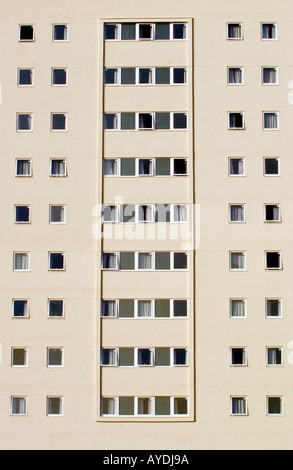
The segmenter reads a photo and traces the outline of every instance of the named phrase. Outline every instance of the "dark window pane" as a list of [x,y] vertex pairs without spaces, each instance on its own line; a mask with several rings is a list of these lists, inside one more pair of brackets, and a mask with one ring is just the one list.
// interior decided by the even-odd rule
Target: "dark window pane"
[[185,39],[186,37],[186,25],[184,24],[179,24],[179,23],[173,25],[173,38],[176,39]]
[[65,130],[66,128],[66,115],[64,114],[53,114],[52,117],[52,129],[55,130]]
[[121,71],[121,84],[135,84],[135,68],[122,68]]
[[15,221],[18,222],[29,222],[30,218],[30,207],[28,206],[16,206],[15,211]]
[[122,207],[121,222],[127,223],[135,223],[135,205],[123,205]]
[[20,40],[25,41],[32,41],[34,38],[34,27],[31,25],[21,25],[20,28]]
[[183,68],[175,68],[173,71],[173,79],[174,83],[185,83],[186,81],[186,70]]
[[19,72],[19,85],[32,85],[32,83],[33,73],[31,69],[20,69]]
[[139,114],[139,128],[142,129],[152,129],[153,125],[153,118],[151,114],[147,114],[143,113],[145,114]]
[[187,254],[185,253],[174,253],[174,269],[187,269]]
[[174,300],[173,309],[173,315],[176,317],[186,317],[187,315],[187,301],[185,300]]
[[170,39],[170,24],[168,23],[156,23],[156,32],[155,39],[160,40],[166,40]]
[[105,38],[106,40],[117,39],[117,25],[115,24],[107,24],[106,23],[104,32]]
[[184,113],[174,113],[174,129],[186,129],[187,127],[187,115]]
[[135,113],[121,113],[121,130],[134,130],[135,128]]
[[140,24],[139,27],[139,38],[142,39],[151,39],[152,35],[152,25],[150,24]]
[[170,129],[170,114],[168,113],[156,113],[156,129]]
[[124,158],[126,159],[121,159],[121,176],[134,176],[135,174],[135,159],[128,159]]
[[66,69],[54,69],[53,72],[53,84],[56,85],[66,85],[67,81],[67,73]]
[[170,253],[168,252],[157,252],[155,258],[155,269],[160,270],[169,270],[170,268]]
[[67,32],[67,25],[54,25],[54,40],[57,41],[65,41],[68,39]]
[[186,175],[187,173],[187,160],[183,159],[174,159],[174,174],[177,175]]
[[136,25],[133,23],[123,23],[121,26],[121,39],[124,40],[135,40],[136,36]]
[[156,348],[155,351],[155,366],[170,366],[170,348]]
[[165,67],[163,68],[156,68],[155,71],[155,78],[156,84],[170,84],[170,68]]
[[155,302],[155,317],[169,317],[170,315],[170,301],[167,299],[156,299]]
[[14,300],[13,305],[13,316],[16,317],[24,317],[28,315],[28,301],[26,300]]
[[49,316],[52,317],[62,317],[63,315],[63,300],[50,300],[49,303]]
[[272,174],[270,175],[275,175],[279,174],[279,163],[278,159],[270,158],[266,158],[265,161],[265,174],[267,175]]
[[120,270],[133,270],[134,268],[134,252],[121,252],[120,255]]
[[104,73],[105,83],[106,84],[113,84],[117,83],[117,69],[105,69]]
[[119,302],[119,317],[123,317],[121,318],[128,317],[134,317],[134,300],[130,299],[120,299]]
[[50,269],[54,269],[59,270],[64,269],[64,254],[62,253],[51,253],[50,256]]
[[156,175],[159,176],[165,176],[170,175],[170,159],[168,158],[157,158],[156,161]]

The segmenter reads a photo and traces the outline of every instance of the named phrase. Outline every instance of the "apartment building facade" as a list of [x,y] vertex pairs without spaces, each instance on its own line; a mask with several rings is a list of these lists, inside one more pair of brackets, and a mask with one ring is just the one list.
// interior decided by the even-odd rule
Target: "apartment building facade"
[[291,448],[290,432],[293,415],[291,280],[292,262],[290,210],[292,204],[291,175],[291,134],[293,74],[291,47],[291,3],[257,0],[253,7],[228,1],[140,2],[68,1],[61,5],[54,0],[45,6],[34,0],[25,3],[15,0],[3,6],[5,14],[1,20],[7,46],[1,50],[1,175],[2,179],[1,348],[1,448],[12,449],[208,449]]

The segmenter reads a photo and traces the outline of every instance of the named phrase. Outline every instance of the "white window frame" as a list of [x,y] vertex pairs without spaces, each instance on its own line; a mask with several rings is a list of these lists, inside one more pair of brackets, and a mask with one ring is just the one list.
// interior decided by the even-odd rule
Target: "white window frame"
[[[244,70],[243,66],[228,66],[227,69],[227,85],[232,86],[243,86],[244,84]],[[229,81],[229,75],[230,69],[237,69],[241,70],[241,75],[242,81],[238,83],[233,83]]]
[[[265,315],[266,319],[278,319],[283,318],[283,299],[280,297],[266,297],[265,300]],[[279,305],[279,311],[280,315],[276,316],[268,315],[268,301],[269,301],[272,300],[278,301]]]
[[[29,112],[18,112],[16,116],[16,128],[17,132],[24,133],[29,133],[34,131],[34,118],[33,113]],[[29,129],[19,129],[19,116],[25,116],[23,115],[30,116],[31,122],[31,128]]]
[[[53,272],[62,272],[66,271],[66,255],[65,251],[60,252],[58,251],[52,251],[48,252],[48,271]],[[50,262],[51,254],[62,254],[63,256],[63,268],[50,268]]]
[[[281,270],[283,269],[282,260],[282,251],[266,250],[265,253],[265,270],[268,271],[276,271]],[[280,263],[279,267],[271,268],[267,267],[267,253],[278,253],[279,255]]]
[[[244,130],[246,129],[245,122],[245,115],[243,111],[228,111],[228,130],[236,131],[239,130]],[[230,124],[230,115],[233,114],[237,114],[242,115],[242,119],[243,125],[242,127],[231,127]]]
[[[246,175],[246,158],[244,157],[228,157],[228,173],[229,177],[245,177]],[[230,170],[231,170],[230,165],[230,160],[241,160],[243,163],[243,174],[232,174]]]
[[[119,300],[121,299],[106,299],[102,298],[101,301],[100,314],[102,319],[115,319],[119,318]],[[105,302],[114,302],[114,315],[112,316],[103,315],[103,303]]]
[[[273,157],[265,156],[267,157],[263,157],[263,167],[264,177],[279,177],[281,173],[280,172],[280,158],[278,157]],[[278,173],[274,174],[267,174],[265,168],[265,161],[268,159],[273,159],[278,161]]]
[[[230,349],[230,367],[244,367],[248,366],[248,362],[247,347],[241,346],[231,346]],[[241,364],[233,364],[232,360],[233,350],[234,349],[239,349],[243,350],[243,352],[244,362]]]
[[[17,346],[13,346],[12,348],[11,346],[11,367],[16,368],[27,368],[28,366],[28,347]],[[21,365],[17,365],[13,364],[13,351],[17,349],[24,350],[24,353],[25,363]]]
[[[170,367],[180,368],[181,367],[188,367],[189,365],[189,348],[185,347],[179,347],[175,346],[177,347],[170,347]],[[185,359],[186,359],[185,364],[175,364],[175,359],[174,361],[175,355],[175,350],[178,350],[176,349],[181,349],[185,350],[186,354]]]
[[[142,177],[146,177],[155,176],[155,158],[146,158],[140,157],[135,159],[135,176]],[[139,173],[139,166],[140,160],[150,160],[151,162],[151,173],[149,174],[143,174]]]
[[[13,416],[27,416],[28,414],[28,397],[23,395],[18,396],[14,395],[12,395],[10,401],[10,415]],[[20,399],[24,399],[25,405],[25,412],[23,413],[13,413],[13,401],[15,398]]]
[[[247,271],[246,258],[246,251],[240,250],[231,250],[229,253],[229,268],[230,272],[243,272]],[[243,254],[244,256],[244,268],[232,268],[232,254],[237,254],[235,253]]]
[[[50,158],[50,177],[66,177],[67,175],[67,159],[65,158],[59,157],[61,158],[55,157],[54,158]],[[52,171],[52,161],[62,161],[64,162],[65,172],[64,174],[53,174]]]
[[[278,35],[277,22],[261,22],[260,25],[261,32],[260,30],[261,38],[261,40],[264,41],[273,41],[278,39]],[[266,25],[273,25],[275,27],[275,31],[276,37],[274,38],[264,38],[263,35],[263,26]]]
[[[24,251],[25,252],[20,252],[18,251],[13,253],[13,271],[16,272],[30,272],[30,252]],[[27,255],[28,261],[28,269],[16,269],[15,266],[15,258],[17,254],[23,254]]]
[[[67,87],[68,85],[68,67],[52,67],[51,72],[51,83],[52,87]],[[54,71],[56,70],[64,70],[66,73],[66,83],[64,84],[54,84],[54,80],[53,82],[54,76]]]
[[[279,203],[265,203],[264,206],[264,222],[267,223],[280,223],[282,222],[281,211],[281,204]],[[278,207],[279,217],[277,220],[267,220],[266,217],[266,206],[274,206]]]
[[[247,396],[238,396],[234,395],[230,397],[230,415],[234,417],[235,416],[248,416],[248,405]],[[243,399],[245,403],[245,413],[233,413],[233,401],[234,397],[236,399]]]
[[[109,178],[116,177],[120,177],[121,175],[120,164],[121,158],[103,158],[103,177],[107,177],[105,178],[111,177]],[[116,174],[108,175],[110,174],[105,174],[104,162],[108,160],[115,161],[116,161],[117,174]]]
[[[104,34],[104,42],[111,41],[124,41],[128,42],[143,41],[186,41],[188,38],[188,23],[184,21],[180,22],[171,22],[167,21],[169,24],[169,39],[156,39],[155,34],[156,23],[152,22],[148,22],[130,22],[135,24],[135,38],[132,40],[123,40],[121,36],[122,23],[109,22],[105,22],[104,25],[113,25],[117,27],[117,36],[113,39],[106,39]],[[139,24],[148,24],[152,26],[152,31],[151,38],[139,38]],[[185,28],[185,37],[181,38],[174,38],[173,25],[176,24],[183,24]],[[161,22],[156,22],[159,23]]]
[[[246,223],[246,204],[244,203],[229,203],[228,208],[229,213],[228,215],[229,219],[229,223],[236,224],[242,223]],[[231,217],[231,208],[234,206],[241,206],[243,209],[243,213],[244,217],[243,220],[232,220]]]
[[[102,347],[100,351],[100,361],[101,367],[118,367],[119,365],[119,348],[106,347],[104,348]],[[109,350],[114,351],[114,357],[115,359],[114,364],[107,364],[103,363],[103,351],[105,350]]]
[[[283,407],[283,396],[281,395],[267,395],[266,398],[266,413],[268,417],[280,417],[284,416]],[[281,411],[279,414],[275,413],[269,413],[269,399],[272,398],[279,398],[280,400],[280,407]]]
[[[134,367],[143,367],[141,368],[150,367],[154,367],[155,365],[155,348],[153,347],[135,347],[134,350]],[[139,364],[138,361],[138,351],[144,349],[151,351],[150,352],[150,363],[148,364]]]
[[[12,301],[12,318],[15,319],[25,319],[30,318],[30,304],[29,299],[19,298],[13,298]],[[27,314],[23,316],[15,316],[14,313],[14,309],[15,301],[21,301],[26,302],[27,308],[26,306],[25,312],[26,310]]]
[[[170,204],[170,223],[182,224],[189,223],[189,204]],[[187,220],[175,220],[175,207],[178,207],[176,206],[185,207],[186,209]]]
[[[163,111],[149,112],[145,112],[142,111],[138,112],[130,112],[135,115],[135,124],[134,129],[121,129],[121,112],[104,113],[104,131],[111,132],[121,131],[125,132],[142,131],[174,131],[187,131],[189,127],[188,122],[189,121],[188,116],[188,112],[181,111],[171,112],[168,111],[165,113],[170,115],[170,127],[167,129],[156,129],[156,114],[164,113]],[[139,116],[144,114],[150,115],[152,120],[152,125],[148,128],[144,128],[139,126]],[[180,128],[174,126],[174,118],[175,114],[181,114],[186,116],[186,127]],[[112,130],[105,127],[105,115],[110,114],[115,116],[115,126]],[[66,114],[64,113],[53,113],[56,114]],[[235,130],[240,129],[239,127]]]
[[[262,85],[267,86],[274,86],[279,85],[279,78],[278,67],[276,66],[262,66],[261,69],[261,81]],[[267,69],[274,69],[276,72],[276,82],[268,83],[264,82],[264,70]]]
[[[102,252],[102,258],[101,262],[102,270],[105,271],[119,271],[120,269],[120,252]],[[114,254],[115,256],[115,268],[107,268],[103,266],[103,255],[106,254]]]
[[[120,221],[120,215],[121,207],[120,205],[110,204],[103,204],[102,213],[102,223],[110,224],[111,223],[119,223]],[[104,215],[104,209],[108,207],[110,207],[114,208],[115,214],[115,220],[105,220]]]
[[[171,396],[170,399],[170,414],[171,418],[172,416],[176,417],[180,417],[184,416],[185,417],[189,416],[189,397],[183,397],[179,396],[177,397]],[[175,399],[178,398],[182,398],[186,400],[187,404],[187,414],[175,414]]]
[[[57,133],[61,132],[67,132],[68,130],[68,116],[66,112],[52,112],[51,115],[51,132]],[[61,115],[65,117],[65,128],[63,129],[54,129],[53,126],[53,117],[56,115]]]
[[[144,299],[138,298],[140,299],[134,299],[134,317],[132,318],[143,319],[141,320],[154,319],[155,317],[155,300],[153,299]],[[141,301],[149,301],[151,305],[151,315],[149,316],[139,316],[138,313],[139,311],[138,307],[138,303]]]
[[[64,366],[64,347],[54,346],[55,347],[52,346],[48,347],[47,348],[47,367],[50,368],[63,368]],[[59,365],[53,365],[49,364],[49,351],[53,349],[57,349],[61,351],[61,364]]]
[[[134,399],[134,416],[139,417],[153,417],[154,415],[155,410],[154,403],[154,397],[142,396],[135,396]],[[150,402],[150,413],[146,414],[138,413],[138,400],[141,399],[148,399]]]
[[[100,405],[101,413],[100,413],[102,417],[112,417],[119,416],[119,397],[114,397],[102,396],[101,399]],[[104,414],[102,413],[103,405],[103,399],[112,399],[114,402],[114,413],[112,414],[108,413]]]
[[[32,167],[32,159],[30,158],[16,158],[15,161],[15,177],[31,177],[33,176]],[[30,173],[28,174],[17,174],[17,166],[19,161],[25,161],[29,162]]]
[[[69,42],[69,24],[67,23],[53,23],[52,28],[52,42],[57,43],[65,43]],[[54,30],[55,26],[65,26],[66,28],[67,34],[67,38],[62,40],[54,39]]]
[[[141,224],[144,223],[155,223],[155,204],[138,204],[135,206],[136,222],[137,223]],[[140,207],[142,207],[145,206],[149,208],[150,213],[151,217],[150,220],[140,220]]]
[[[280,112],[274,111],[263,111],[262,114],[263,130],[266,131],[276,131],[280,130],[279,113]],[[277,117],[277,127],[275,128],[269,128],[265,127],[265,115],[267,114],[275,114]]]
[[[19,24],[19,31],[18,38],[19,42],[27,43],[34,42],[35,42],[36,39],[35,34],[35,24],[27,23],[23,23]],[[23,26],[28,26],[32,27],[33,31],[33,39],[25,40],[26,39],[21,39],[20,34],[22,25]]]
[[[238,297],[236,298],[234,297],[229,299],[229,317],[234,320],[235,319],[246,319],[247,317],[247,299],[245,298]],[[244,305],[244,311],[245,315],[243,316],[233,316],[232,313],[232,301],[242,301]]]
[[[145,251],[141,251],[139,252],[135,252],[135,271],[144,272],[156,271],[155,270],[155,252],[149,251],[143,252]],[[139,255],[141,254],[149,254],[151,257],[151,268],[147,269],[145,269],[139,268]]]
[[[237,41],[242,40],[244,39],[243,32],[243,23],[241,22],[235,21],[235,22],[230,21],[226,23],[226,39],[230,41],[230,40],[234,41],[235,40]],[[237,38],[229,37],[229,25],[233,25],[231,24],[239,25],[241,29],[241,37]]]
[[[46,412],[46,416],[49,417],[60,417],[64,416],[64,398],[63,396],[51,395],[46,397],[46,408],[47,406]],[[60,401],[60,405],[61,413],[57,414],[49,414],[49,402],[51,398],[58,398]]]
[[[266,367],[272,368],[276,367],[278,368],[284,366],[283,357],[283,347],[281,346],[266,346]],[[281,358],[281,363],[279,364],[269,364],[268,357],[269,359],[269,350],[271,349],[276,349],[280,350]]]
[[[35,85],[34,80],[34,71],[35,71],[33,67],[19,67],[17,70],[17,86],[22,88],[23,87],[33,87]],[[23,70],[29,70],[31,73],[32,79],[32,83],[30,84],[20,84],[20,79],[19,81],[20,75],[20,71]]]
[[[31,222],[31,206],[29,203],[28,205],[22,204],[15,204],[14,207],[14,224],[19,224],[21,225],[26,224],[30,224]],[[17,207],[27,207],[29,210],[29,220],[27,221],[17,221],[16,218],[16,211]]]
[[[173,251],[171,252],[170,253],[170,271],[182,272],[186,272],[189,271],[189,253],[186,251],[181,251],[183,252],[177,251]],[[187,263],[187,267],[185,268],[174,268],[174,257],[175,253],[182,253],[186,254]]]
[[[62,225],[66,224],[66,205],[64,204],[50,204],[49,207],[49,224],[54,225]],[[60,207],[64,210],[62,212],[64,216],[64,220],[59,222],[55,222],[50,219],[52,219],[52,215],[51,213],[52,207]]]
[[[48,319],[57,319],[57,320],[65,317],[65,302],[63,298],[55,298],[51,297],[53,298],[48,298],[47,316]],[[62,315],[60,316],[54,316],[50,315],[50,302],[53,301],[62,301]]]

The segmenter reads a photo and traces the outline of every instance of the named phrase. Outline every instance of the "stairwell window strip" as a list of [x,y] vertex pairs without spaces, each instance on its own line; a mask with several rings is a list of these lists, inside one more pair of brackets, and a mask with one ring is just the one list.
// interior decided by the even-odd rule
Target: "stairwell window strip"
[[187,113],[182,112],[166,112],[162,113],[156,112],[147,113],[139,112],[132,112],[128,113],[104,113],[104,130],[111,131],[129,131],[138,130],[142,131],[153,130],[188,130],[188,117]]
[[186,85],[187,81],[188,71],[186,67],[160,67],[138,68],[139,67],[125,68],[118,67],[116,68],[104,68],[104,84],[107,86],[113,85],[118,86],[143,85]]
[[173,158],[163,157],[161,158],[151,158],[147,159],[135,158],[114,158],[116,159],[106,158],[103,159],[103,176],[106,177],[122,177],[120,176],[129,177],[153,177],[188,176],[188,159],[184,158]]
[[144,22],[142,23],[136,23],[105,23],[104,28],[104,40],[107,41],[181,41],[187,39],[188,31],[187,32],[188,27],[187,23],[169,23],[165,22],[149,23]]
[[188,253],[184,252],[117,252],[112,253],[102,253],[102,270],[131,271],[185,271],[189,269],[188,262]]
[[177,318],[179,319],[188,317],[188,299],[118,299],[114,300],[101,300],[101,318],[112,318],[127,319],[131,318],[142,319],[157,318],[164,319]]

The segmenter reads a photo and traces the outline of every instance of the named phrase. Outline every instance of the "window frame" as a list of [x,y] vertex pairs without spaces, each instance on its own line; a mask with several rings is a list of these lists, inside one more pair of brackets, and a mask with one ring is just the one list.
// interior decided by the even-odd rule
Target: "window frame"
[[[16,115],[16,131],[20,133],[29,133],[34,131],[34,116],[32,112],[17,112]],[[27,116],[29,117],[31,121],[31,125],[29,129],[19,129],[19,117],[21,116]]]
[[[14,251],[13,254],[13,271],[16,272],[30,272],[30,252],[26,251],[21,251],[23,252],[18,251]],[[28,263],[28,269],[16,269],[15,266],[16,255],[18,254],[27,255]]]
[[[28,368],[28,347],[18,346],[12,346],[11,349],[11,367],[14,368]],[[14,350],[23,350],[24,352],[24,364],[14,364]]]
[[[233,22],[230,21],[226,23],[226,38],[229,42],[230,40],[235,41],[233,40],[239,41],[244,39],[243,30],[243,23],[237,21]],[[240,26],[241,34],[242,35],[238,38],[239,37],[229,37],[229,26],[231,25],[235,25]]]
[[[34,67],[18,67],[17,70],[17,86],[21,88],[30,87],[34,87],[35,85],[34,79],[35,75],[35,71]],[[27,84],[21,84],[20,81],[20,71],[22,71],[23,70],[28,70],[31,72],[32,82],[33,83]]]
[[[35,24],[27,23],[20,23],[19,26],[18,41],[21,42],[25,43],[34,42],[36,41],[36,37],[35,33],[36,31]],[[33,38],[31,39],[21,39],[21,28],[27,26],[28,26],[32,28],[33,34]]]
[[[243,297],[244,298],[238,297],[233,297],[229,299],[229,318],[232,319],[246,319],[247,317],[247,298]],[[242,316],[232,315],[232,302],[234,301],[242,301],[244,305],[244,311],[245,315]]]
[[[266,297],[265,300],[265,318],[268,319],[278,319],[283,318],[283,298],[281,297]],[[268,315],[268,301],[269,301],[272,300],[278,301],[279,305],[279,308],[278,308],[280,315]]]
[[[246,251],[242,250],[230,250],[229,253],[229,268],[230,272],[243,272],[247,271],[247,265],[246,260],[247,262],[246,255]],[[232,254],[238,254],[236,253],[244,255],[244,268],[232,268]]]
[[[284,415],[283,404],[284,400],[282,399],[285,398],[281,395],[267,395],[266,398],[266,413],[268,417],[283,417]],[[280,401],[280,408],[281,412],[279,413],[269,413],[269,399],[271,398],[278,398]]]
[[[67,158],[63,158],[54,157],[50,158],[50,165],[49,172],[49,176],[54,178],[55,177],[66,177],[68,176],[67,171]],[[64,162],[64,166],[65,172],[64,174],[56,174],[52,173],[52,162],[55,161],[60,161]]]
[[[54,87],[67,87],[68,85],[68,67],[52,67],[51,70],[51,86]],[[66,83],[64,84],[58,84],[54,83],[54,71],[56,70],[64,70],[66,75]]]
[[[29,299],[21,298],[12,298],[12,319],[26,319],[30,318],[30,304]],[[27,313],[26,315],[20,316],[15,315],[14,312],[15,302],[18,301],[26,302],[27,307],[24,309]]]
[[[31,224],[31,206],[29,203],[28,205],[24,204],[15,204],[14,207],[14,224],[21,225]],[[19,207],[24,207],[28,208],[28,210],[29,216],[28,221],[18,221],[16,220],[16,216],[17,208]]]
[[[28,414],[28,397],[25,395],[12,395],[10,398],[10,416],[27,416]],[[13,401],[15,398],[22,399],[24,399],[25,407],[25,412],[23,413],[13,413]]]
[[[30,158],[16,158],[15,161],[15,177],[31,177],[33,176],[32,165],[32,159]],[[28,162],[29,164],[30,173],[28,174],[18,174],[17,172],[18,166],[18,162],[22,162],[20,161],[24,162]]]
[[[66,218],[66,205],[64,204],[49,204],[49,224],[52,225],[64,225],[67,223]],[[63,213],[64,219],[65,220],[56,222],[52,221],[52,208],[54,208],[55,207],[62,207],[61,214]]]
[[[111,41],[139,42],[140,41],[186,41],[188,38],[188,24],[186,21],[178,22],[163,21],[151,22],[143,21],[141,22],[132,21],[128,22],[104,22],[104,42]],[[169,39],[156,39],[156,25],[162,23],[169,23]],[[122,39],[122,24],[130,24],[134,24],[135,28],[135,37],[132,39]],[[139,27],[144,24],[151,26],[151,34],[149,38],[140,38],[139,33]],[[116,33],[114,38],[109,39],[105,37],[105,28],[108,24],[116,27]],[[184,25],[184,33],[182,38],[174,38],[174,24],[180,24]]]
[[[64,366],[64,347],[54,346],[55,347],[49,346],[47,348],[47,368],[63,368]],[[61,364],[55,365],[50,364],[50,350],[60,350],[61,352]]]
[[[280,251],[269,250],[265,250],[265,270],[268,271],[278,271],[283,270],[282,253],[281,249]],[[267,264],[267,254],[269,253],[278,253],[279,257],[279,262],[280,260],[279,267],[268,267]]]
[[[48,395],[46,398],[46,416],[49,417],[63,417],[64,415],[64,398],[63,396],[55,395]],[[52,399],[53,398],[57,398],[60,400],[59,403],[59,407],[61,411],[61,413],[55,414],[50,414],[49,411],[49,407],[50,399]]]
[[[245,116],[244,111],[228,111],[228,131],[233,131],[246,130],[245,120]],[[242,117],[242,127],[231,127],[230,124],[230,118],[232,114],[239,115],[243,116]]]
[[[266,177],[279,177],[281,176],[280,169],[280,157],[271,157],[265,156],[267,157],[263,157],[263,176]],[[276,160],[278,163],[278,173],[266,173],[266,160]]]
[[[229,223],[236,224],[246,223],[246,204],[244,203],[229,203],[228,206],[228,219]],[[242,207],[243,209],[243,220],[232,220],[231,215],[232,215],[231,212],[232,207]]]
[[[278,86],[279,84],[279,71],[278,66],[262,66],[261,69],[261,84],[264,86]],[[267,69],[274,69],[276,73],[276,82],[264,82],[264,70],[266,70]]]
[[[284,363],[283,358],[284,360],[283,347],[281,346],[266,346],[265,350],[266,358],[266,367],[271,368],[277,367],[278,368],[284,366]],[[269,363],[269,350],[274,350],[276,349],[280,351],[281,362],[279,364],[277,363]]]
[[[231,177],[245,177],[246,175],[246,157],[235,157],[231,156],[233,157],[228,157],[228,176]],[[235,160],[242,161],[243,165],[243,174],[237,173],[231,173],[231,160]]]
[[[248,365],[248,360],[247,347],[245,346],[230,346],[230,367],[247,367]],[[237,363],[233,363],[233,351],[234,349],[238,349],[242,350],[243,359],[243,363],[239,364]]]
[[[248,416],[248,403],[247,396],[245,395],[232,395],[234,396],[230,396],[230,416],[234,417],[235,416]],[[243,413],[233,413],[233,400],[235,399],[243,399],[243,400],[245,404],[245,412]]]
[[[243,66],[228,66],[227,69],[227,85],[230,86],[242,86],[245,84],[244,81],[244,70]],[[234,83],[229,81],[230,76],[229,74],[231,69],[236,69],[241,71],[241,82],[237,83],[237,82]]]
[[[68,113],[66,112],[51,112],[51,126],[50,128],[51,132],[58,133],[67,132],[68,130]],[[53,128],[54,116],[56,116],[59,115],[64,116],[65,120],[65,128],[59,129],[55,129]]]
[[[263,111],[262,114],[262,123],[263,131],[278,131],[280,130],[280,126],[279,113],[278,111]],[[277,127],[265,127],[265,115],[271,115],[269,114],[274,114],[277,118]]]
[[[47,309],[47,318],[50,319],[58,319],[65,318],[65,302],[64,298],[48,298]],[[50,305],[51,301],[62,301],[62,316],[50,315]]]
[[[260,24],[260,28],[261,40],[264,41],[273,41],[278,39],[278,33],[277,22],[261,22]],[[263,29],[264,25],[269,25],[274,26],[275,30],[275,38],[264,38],[263,32],[265,31]]]
[[[49,251],[48,254],[48,271],[51,272],[65,272],[66,270],[66,252],[64,251],[58,252],[60,251]],[[50,267],[51,261],[51,255],[54,254],[62,254],[63,256],[63,267],[61,268],[52,268]]]
[[[282,222],[281,211],[281,204],[279,203],[264,203],[264,223],[280,223]],[[276,206],[278,209],[279,218],[275,220],[268,220],[266,217],[266,210],[267,206]]]
[[[69,24],[67,23],[53,23],[52,26],[52,42],[55,43],[68,43],[69,41]],[[54,39],[55,27],[56,26],[65,26],[67,38],[62,40]]]

